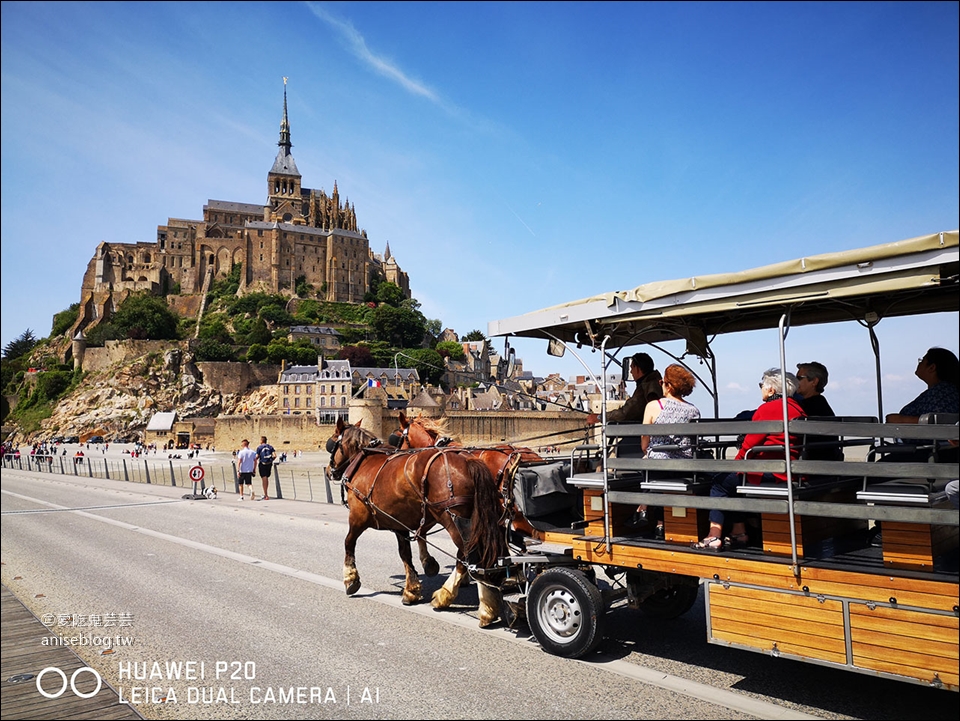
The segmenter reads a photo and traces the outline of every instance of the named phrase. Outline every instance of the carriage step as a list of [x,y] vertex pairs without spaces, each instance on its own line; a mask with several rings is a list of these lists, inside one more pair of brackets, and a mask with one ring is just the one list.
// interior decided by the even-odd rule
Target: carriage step
[[525,544],[528,550],[538,553],[564,555],[568,555],[572,553],[572,545],[543,541],[537,539],[527,538]]

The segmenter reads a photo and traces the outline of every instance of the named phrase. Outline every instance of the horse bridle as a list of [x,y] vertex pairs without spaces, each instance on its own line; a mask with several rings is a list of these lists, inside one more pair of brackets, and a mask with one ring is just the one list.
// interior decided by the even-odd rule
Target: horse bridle
[[[407,442],[407,450],[412,449],[409,445],[409,431],[410,423],[407,426],[402,428],[400,432],[395,432],[390,435],[388,439],[388,444],[400,450],[404,450],[403,444]],[[432,447],[443,448],[449,445],[453,439],[447,436],[438,436]]]
[[366,455],[365,450],[375,448],[383,444],[381,440],[374,437],[354,455],[345,457],[341,463],[335,466],[332,465],[337,452],[343,449],[343,433],[341,433],[334,438],[332,437],[326,442],[326,449],[330,456],[331,461],[330,472],[330,477],[336,481],[347,481],[353,475],[360,463]]

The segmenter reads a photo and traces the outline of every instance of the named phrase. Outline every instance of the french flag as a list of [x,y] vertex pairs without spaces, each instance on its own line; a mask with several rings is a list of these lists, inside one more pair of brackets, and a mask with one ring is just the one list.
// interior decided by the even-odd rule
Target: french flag
[[380,387],[381,385],[380,381],[378,380],[372,379],[368,379],[367,386],[368,387]]

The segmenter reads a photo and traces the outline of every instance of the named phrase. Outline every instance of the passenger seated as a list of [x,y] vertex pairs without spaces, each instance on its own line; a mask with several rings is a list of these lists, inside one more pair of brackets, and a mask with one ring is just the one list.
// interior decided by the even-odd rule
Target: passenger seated
[[[797,365],[797,374],[798,390],[795,398],[808,417],[835,417],[835,413],[827,400],[823,395],[823,391],[828,381],[828,370],[823,364],[814,361]],[[810,445],[805,457],[809,460],[843,460],[843,453],[839,446],[833,445],[839,441],[838,436],[809,435],[805,438],[805,442]]]
[[[696,406],[683,399],[691,394],[695,386],[695,378],[691,372],[677,364],[672,364],[666,368],[660,383],[663,394],[662,398],[649,402],[646,407],[643,419],[643,424],[660,424],[689,423],[700,418],[700,413]],[[693,458],[693,440],[692,436],[656,435],[641,437],[641,445],[647,459]],[[648,519],[648,507],[641,504],[626,525],[637,528],[647,525]],[[664,539],[664,531],[662,509],[656,509],[656,524],[654,538]],[[670,472],[654,471],[655,476],[663,477],[674,475]],[[675,446],[670,449],[658,449],[657,446]]]
[[[760,385],[762,403],[753,415],[752,421],[783,421],[782,400],[786,394],[788,420],[806,417],[804,411],[793,397],[797,390],[797,379],[792,373],[785,373],[786,387],[782,388],[780,368],[773,368],[764,372]],[[729,537],[723,538],[725,515],[722,510],[712,509],[709,516],[710,528],[708,535],[700,541],[692,544],[693,548],[717,552],[725,548],[742,548],[749,544],[744,514],[730,512],[731,531]],[[736,460],[743,460],[752,448],[770,445],[784,446],[784,435],[780,432],[747,434],[736,456]],[[740,483],[740,473],[735,472],[725,475],[720,475],[711,488],[710,497],[728,497],[734,495]],[[747,473],[747,482],[754,484],[775,480],[786,481],[785,474]],[[783,459],[784,455],[782,449],[750,453],[750,459]],[[791,458],[796,459],[800,450],[794,446],[795,440],[791,438]]]
[[929,349],[925,355],[919,359],[915,375],[927,384],[927,389],[895,414],[887,414],[886,423],[917,424],[921,415],[928,413],[960,413],[960,392],[957,387],[960,380],[960,364],[956,355],[947,349],[935,347]]

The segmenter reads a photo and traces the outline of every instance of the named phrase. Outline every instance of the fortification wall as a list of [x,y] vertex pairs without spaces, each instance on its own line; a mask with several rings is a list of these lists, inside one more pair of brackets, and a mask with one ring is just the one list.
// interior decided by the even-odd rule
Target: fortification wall
[[316,425],[316,417],[304,415],[244,415],[242,416],[221,416],[217,418],[213,444],[218,450],[229,450],[240,449],[240,440],[248,439],[253,447],[259,444],[260,436],[266,436],[278,453],[300,450],[312,452],[322,449],[326,442],[335,431],[332,425]]
[[182,351],[186,347],[185,343],[160,340],[156,341],[152,340],[108,340],[103,347],[86,347],[83,358],[83,371],[88,372],[102,371],[118,363],[127,363],[135,359],[151,353],[162,354],[173,347],[179,347]]
[[202,374],[204,385],[223,393],[241,394],[264,385],[277,384],[281,366],[269,364],[257,364],[242,362],[197,362],[197,367]]

